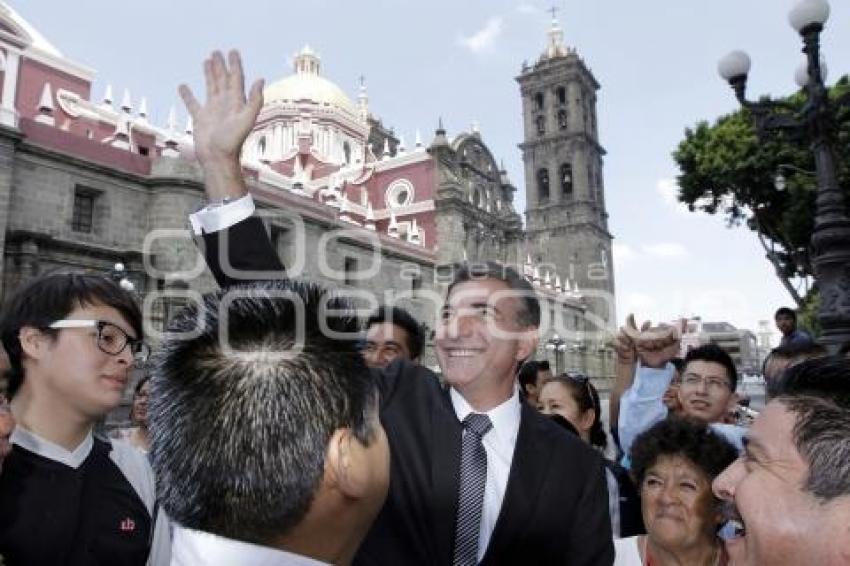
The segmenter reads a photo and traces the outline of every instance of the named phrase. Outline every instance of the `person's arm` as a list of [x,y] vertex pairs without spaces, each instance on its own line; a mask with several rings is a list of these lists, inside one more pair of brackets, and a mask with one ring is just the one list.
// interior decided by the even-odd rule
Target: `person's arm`
[[[612,433],[617,433],[620,408],[620,400],[624,392],[629,389],[633,383],[637,356],[634,345],[622,329],[615,337],[613,345],[616,354],[615,381],[609,399],[609,422]],[[630,321],[634,316],[630,315]]]
[[240,159],[243,144],[254,125],[263,102],[262,92],[263,80],[258,80],[252,85],[246,99],[242,66],[238,51],[230,51],[226,64],[222,54],[216,50],[204,63],[207,99],[203,105],[198,101],[188,86],[180,85],[179,92],[193,120],[193,135],[196,155],[204,173],[205,192],[210,205],[190,217],[194,232],[203,235],[205,256],[209,267],[220,286],[225,287],[238,282],[282,277],[284,269],[259,218],[253,217],[254,205],[244,180]]
[[628,456],[632,444],[637,436],[667,416],[667,409],[662,400],[663,396],[673,377],[675,369],[672,364],[667,363],[661,368],[651,368],[639,364],[635,373],[634,384],[621,396],[618,432],[622,450]]
[[[246,218],[240,218],[241,214],[230,215],[226,207],[235,205],[226,205],[205,212],[207,220],[214,219],[217,230],[203,232],[204,255],[210,270],[220,287],[224,288],[241,282],[285,278],[285,270],[271,242],[265,227],[258,217],[250,215]],[[250,194],[243,199],[251,199]]]
[[220,51],[215,51],[204,63],[207,99],[205,104],[201,104],[187,85],[180,84],[179,93],[192,117],[195,152],[204,172],[206,196],[212,203],[220,203],[227,199],[239,199],[247,194],[239,158],[243,144],[254,125],[263,103],[262,91],[263,81],[259,79],[252,85],[248,97],[245,96],[244,77],[239,52],[231,50],[226,64]]

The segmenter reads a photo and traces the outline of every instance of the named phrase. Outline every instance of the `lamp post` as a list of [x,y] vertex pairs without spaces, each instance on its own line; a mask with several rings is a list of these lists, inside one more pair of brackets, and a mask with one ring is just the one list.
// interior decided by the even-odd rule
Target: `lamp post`
[[123,289],[131,293],[135,292],[135,285],[128,277],[124,263],[118,262],[114,264],[112,269],[108,273],[109,277]]
[[837,121],[837,110],[842,106],[850,106],[850,94],[836,100],[830,100],[824,83],[826,68],[820,54],[820,35],[829,16],[829,3],[825,0],[802,0],[789,12],[789,22],[802,37],[806,59],[795,74],[795,79],[806,95],[805,103],[800,111],[781,101],[749,101],[746,97],[746,83],[750,65],[750,57],[742,51],[733,51],[719,61],[718,72],[731,85],[739,102],[753,114],[757,131],[761,137],[768,131],[781,131],[809,142],[815,159],[817,184],[816,213],[810,246],[814,276],[820,292],[821,300],[818,317],[822,330],[820,341],[832,351],[850,340],[850,220],[837,178],[833,142],[833,130]]
[[560,375],[562,372],[562,365],[561,361],[567,346],[566,345],[566,341],[560,337],[556,332],[546,343],[545,348],[547,350],[554,353],[556,373],[556,375]]

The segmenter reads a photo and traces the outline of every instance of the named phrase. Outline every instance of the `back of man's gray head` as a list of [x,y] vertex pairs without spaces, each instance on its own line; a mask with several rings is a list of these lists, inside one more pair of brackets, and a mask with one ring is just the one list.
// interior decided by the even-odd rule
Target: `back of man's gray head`
[[[157,493],[167,514],[181,525],[234,539],[263,544],[286,533],[304,517],[322,480],[327,443],[336,429],[350,427],[357,438],[367,444],[374,439],[373,416],[376,409],[376,384],[356,346],[357,322],[347,303],[313,284],[279,280],[207,295],[202,305],[185,308],[169,325],[167,337],[154,360],[149,420],[152,437],[151,461],[157,478]],[[330,338],[329,331],[345,333],[349,338]]]

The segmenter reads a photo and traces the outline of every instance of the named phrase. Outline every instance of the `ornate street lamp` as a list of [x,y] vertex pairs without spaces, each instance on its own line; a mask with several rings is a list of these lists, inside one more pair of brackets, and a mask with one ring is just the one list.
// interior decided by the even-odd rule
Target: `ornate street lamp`
[[781,131],[793,137],[808,140],[815,159],[817,184],[816,213],[810,244],[814,276],[820,292],[821,301],[818,317],[822,330],[820,341],[832,351],[850,340],[850,222],[841,189],[838,183],[832,142],[839,108],[845,106],[850,107],[850,95],[846,95],[837,100],[830,100],[824,83],[826,68],[820,54],[819,38],[829,14],[829,3],[825,0],[802,0],[789,12],[789,22],[802,37],[806,59],[795,75],[795,79],[806,95],[806,102],[799,112],[783,101],[765,101],[753,102],[746,99],[746,83],[750,65],[750,57],[742,51],[732,51],[718,63],[719,74],[732,86],[739,101],[754,117],[756,129],[760,137],[769,131]]
[[135,284],[128,278],[125,266],[123,263],[117,261],[107,275],[123,289],[131,293],[135,292]]
[[556,375],[562,374],[562,357],[567,348],[566,341],[560,337],[556,332],[547,342],[545,345],[545,349],[554,353],[556,370]]

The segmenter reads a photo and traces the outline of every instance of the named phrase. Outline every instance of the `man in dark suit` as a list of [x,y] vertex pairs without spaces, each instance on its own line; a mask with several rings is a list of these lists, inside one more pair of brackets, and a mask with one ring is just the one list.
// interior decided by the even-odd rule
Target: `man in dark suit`
[[[444,388],[429,370],[400,361],[390,365],[381,375],[381,420],[387,432],[392,455],[390,489],[386,503],[358,553],[356,563],[371,565],[422,564],[548,564],[609,565],[613,560],[607,493],[600,458],[590,449],[520,400],[515,375],[519,363],[535,352],[541,310],[531,285],[512,269],[489,263],[459,268],[449,289],[436,334],[437,353],[448,388]],[[205,64],[208,98],[202,107],[185,85],[180,92],[193,118],[196,153],[204,169],[211,206],[194,217],[193,223],[205,237],[207,262],[222,287],[263,272],[283,271],[260,220],[250,216],[253,204],[242,179],[238,155],[262,105],[261,81],[254,84],[246,101],[239,55],[231,51],[227,65],[218,51]]]

